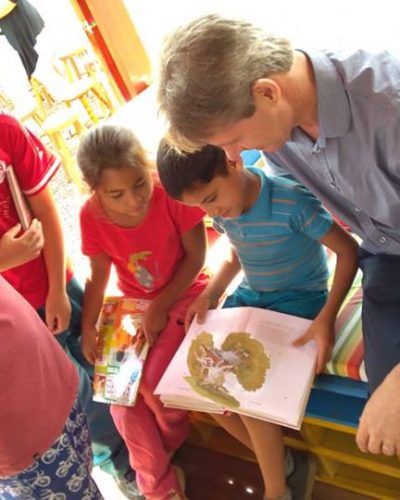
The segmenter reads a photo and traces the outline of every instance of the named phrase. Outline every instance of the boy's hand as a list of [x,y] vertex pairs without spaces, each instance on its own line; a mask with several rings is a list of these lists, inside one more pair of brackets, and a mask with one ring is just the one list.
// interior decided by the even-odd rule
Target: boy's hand
[[188,308],[186,312],[184,323],[185,323],[185,330],[186,332],[189,328],[194,316],[197,315],[197,323],[203,324],[208,310],[211,309],[216,308],[218,304],[218,300],[214,299],[208,292],[203,292],[194,300]]
[[44,245],[44,238],[41,223],[35,218],[28,229],[20,235],[21,229],[21,225],[17,224],[4,233],[0,240],[0,271],[4,271],[21,265],[38,257]]
[[168,320],[168,312],[155,298],[151,303],[147,309],[145,313],[143,325],[144,334],[149,345],[152,346],[156,340],[160,332],[166,327]]
[[96,328],[93,329],[82,331],[81,340],[81,348],[84,356],[89,363],[93,365],[95,364],[97,356],[97,338],[98,332]]
[[305,333],[293,342],[293,345],[298,347],[303,345],[313,339],[315,340],[317,348],[317,354],[316,373],[322,372],[327,362],[330,358],[334,342],[334,324],[329,323],[324,320],[317,317]]

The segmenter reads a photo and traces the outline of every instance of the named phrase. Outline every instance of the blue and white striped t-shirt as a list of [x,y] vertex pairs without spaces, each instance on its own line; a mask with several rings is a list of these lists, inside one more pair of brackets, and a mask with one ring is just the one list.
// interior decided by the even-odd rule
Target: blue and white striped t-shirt
[[328,276],[325,250],[319,241],[332,227],[332,217],[322,206],[320,202],[305,188],[288,179],[267,176],[260,168],[246,167],[253,173],[260,176],[261,186],[259,197],[249,211],[234,219],[214,218],[214,226],[217,231],[226,233],[234,250],[237,254],[242,266],[247,284],[256,291],[265,292],[283,290],[305,290],[316,291],[325,289]]

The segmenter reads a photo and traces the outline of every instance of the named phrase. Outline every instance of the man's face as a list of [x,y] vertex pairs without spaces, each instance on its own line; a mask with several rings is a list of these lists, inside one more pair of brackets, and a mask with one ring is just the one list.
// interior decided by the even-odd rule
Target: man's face
[[238,164],[228,161],[228,175],[224,176],[218,175],[210,182],[206,184],[201,184],[190,190],[184,191],[180,201],[187,205],[201,207],[210,217],[236,218],[248,209],[248,202],[249,196],[247,179],[243,173],[241,160]]
[[241,151],[251,149],[257,149],[269,152],[274,152],[278,150],[286,143],[290,136],[294,123],[292,112],[284,99],[280,95],[279,99],[273,100],[261,93],[254,93],[255,112],[251,117],[243,119],[233,124],[217,128],[213,134],[207,138],[207,143],[222,147],[225,151],[230,159],[234,161],[238,158]]

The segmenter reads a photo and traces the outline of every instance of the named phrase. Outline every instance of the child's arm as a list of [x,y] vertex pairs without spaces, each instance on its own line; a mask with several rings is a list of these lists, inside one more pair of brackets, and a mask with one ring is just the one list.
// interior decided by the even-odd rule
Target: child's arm
[[302,345],[314,337],[317,344],[318,353],[317,358],[316,373],[322,371],[330,356],[334,341],[334,330],[336,318],[342,303],[354,279],[358,266],[358,259],[357,252],[358,244],[348,233],[335,222],[334,222],[328,233],[319,241],[337,254],[337,260],[332,287],[327,302],[313,322],[311,326],[304,335],[297,340],[294,345]]
[[0,239],[0,272],[19,266],[38,257],[44,245],[43,233],[41,223],[35,218],[28,229],[20,235],[21,225],[17,224],[4,233]]
[[56,205],[53,198],[51,188],[47,186],[37,194],[30,197],[29,202],[34,214],[41,222],[45,241],[43,251],[48,276],[49,288],[47,295],[45,307],[46,323],[53,334],[61,333],[67,329],[69,325],[71,310],[71,305],[66,290],[66,262],[65,258],[62,228]]
[[86,359],[93,365],[96,359],[96,346],[97,330],[96,325],[102,305],[107,284],[109,279],[111,267],[111,260],[105,253],[90,257],[91,274],[86,282],[84,294],[81,331],[82,339],[82,351]]
[[196,299],[188,308],[185,318],[185,329],[188,329],[194,316],[197,315],[197,322],[201,324],[204,322],[207,311],[211,308],[215,308],[217,305],[220,298],[228,286],[241,269],[241,265],[237,256],[237,255],[231,247],[229,253],[229,254],[218,271],[201,294]]
[[174,274],[171,280],[152,301],[146,312],[144,322],[144,331],[146,338],[150,345],[154,342],[158,335],[167,324],[168,316],[168,312],[171,307],[196,278],[201,270],[204,264],[207,246],[205,227],[203,221],[191,229],[183,233],[181,237],[185,253],[185,257],[181,261]]

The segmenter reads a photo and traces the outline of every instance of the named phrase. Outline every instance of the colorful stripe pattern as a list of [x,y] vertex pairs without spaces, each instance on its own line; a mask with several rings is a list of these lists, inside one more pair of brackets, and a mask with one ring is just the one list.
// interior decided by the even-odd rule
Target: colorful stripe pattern
[[[326,364],[326,373],[350,378],[358,380],[367,381],[363,357],[364,351],[362,336],[361,316],[362,302],[362,271],[358,270],[356,277],[339,313],[336,323],[336,338],[331,360]],[[332,280],[332,274],[335,264],[335,255],[329,255],[329,268],[331,272],[330,282]]]

